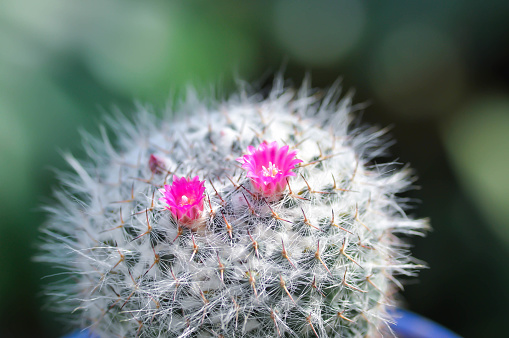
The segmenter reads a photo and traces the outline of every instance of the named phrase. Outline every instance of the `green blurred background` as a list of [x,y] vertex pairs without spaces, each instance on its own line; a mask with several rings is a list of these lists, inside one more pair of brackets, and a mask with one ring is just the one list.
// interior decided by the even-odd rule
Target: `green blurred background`
[[0,0],[0,327],[0,337],[58,337],[71,329],[58,323],[58,316],[45,309],[40,287],[51,280],[41,278],[56,271],[30,261],[37,250],[38,228],[45,218],[39,207],[51,201],[51,190],[56,184],[54,170],[68,170],[60,153],[65,150],[83,157],[78,130],[83,129],[96,134],[103,115],[117,107],[128,114],[135,112],[134,101],[148,102],[156,109],[163,109],[189,85],[227,95],[235,90],[235,77],[264,86],[285,64],[285,76],[298,86],[306,72],[311,72],[314,86],[325,87],[341,76],[345,89],[356,89],[356,102],[370,102],[362,120],[381,126],[391,125],[397,144],[391,149],[400,162],[410,162],[417,172],[421,189],[408,195],[421,201],[412,214],[431,218],[434,230],[426,239],[412,239],[415,256],[429,263],[431,268],[407,284],[404,294],[406,306],[468,337],[492,337],[504,334],[509,316],[509,1],[308,1],[172,1],[52,0]]

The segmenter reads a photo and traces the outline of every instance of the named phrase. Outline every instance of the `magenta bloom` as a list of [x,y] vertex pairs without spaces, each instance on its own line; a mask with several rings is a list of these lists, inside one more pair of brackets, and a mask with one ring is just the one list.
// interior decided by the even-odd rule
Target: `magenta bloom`
[[200,181],[198,176],[195,176],[191,181],[184,177],[180,178],[174,175],[173,178],[173,183],[170,185],[165,185],[164,188],[159,190],[164,196],[159,199],[167,204],[166,208],[170,211],[176,220],[183,225],[191,229],[195,230],[200,226],[198,221],[204,209],[204,191],[205,193],[204,181]]
[[297,150],[289,152],[289,145],[279,147],[276,141],[269,144],[265,142],[261,143],[257,149],[250,145],[246,154],[236,160],[242,164],[242,168],[247,171],[247,177],[250,178],[253,188],[264,197],[275,197],[285,190],[287,182],[287,177],[297,175],[292,171],[298,163],[303,161],[295,158]]

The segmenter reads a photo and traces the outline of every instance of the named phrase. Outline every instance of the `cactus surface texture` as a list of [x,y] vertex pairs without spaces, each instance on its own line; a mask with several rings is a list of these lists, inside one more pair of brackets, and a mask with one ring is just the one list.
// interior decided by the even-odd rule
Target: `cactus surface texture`
[[384,130],[354,126],[355,110],[349,95],[341,98],[338,87],[324,92],[311,90],[306,84],[296,91],[285,88],[280,78],[266,97],[244,91],[223,102],[205,104],[190,98],[171,114],[159,119],[142,108],[132,121],[120,116],[110,119],[109,124],[116,140],[110,143],[106,131],[100,139],[88,137],[85,141],[87,161],[79,161],[71,156],[67,158],[75,173],[61,175],[62,187],[56,192],[57,204],[47,208],[51,216],[43,229],[42,252],[38,258],[64,270],[67,279],[49,287],[49,292],[61,312],[71,313],[77,325],[103,337],[349,337],[390,335],[390,312],[401,275],[413,276],[422,265],[408,254],[408,247],[398,235],[422,235],[427,227],[426,220],[409,218],[404,211],[409,201],[397,195],[412,188],[414,178],[410,169],[393,163],[375,164],[374,160],[387,151],[388,143]]

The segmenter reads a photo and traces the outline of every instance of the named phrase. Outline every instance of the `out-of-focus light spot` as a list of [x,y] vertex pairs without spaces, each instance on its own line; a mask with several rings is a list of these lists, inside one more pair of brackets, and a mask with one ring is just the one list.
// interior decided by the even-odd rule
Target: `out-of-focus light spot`
[[309,2],[303,1],[280,0],[274,5],[273,20],[275,38],[290,56],[303,63],[318,66],[325,66],[340,62],[353,48],[359,40],[365,24],[365,12],[362,2],[358,1],[339,0],[333,1],[322,0]]
[[0,22],[7,24],[12,32],[17,30],[20,34],[33,39],[31,43],[35,43],[33,47],[38,46],[42,49],[47,48],[57,49],[68,46],[72,41],[72,36],[69,29],[72,24],[76,25],[76,17],[80,12],[80,7],[76,2],[72,2],[65,0],[17,0],[15,1],[0,1]]
[[174,30],[173,24],[175,20],[156,6],[130,2],[105,2],[99,5],[89,6],[90,13],[84,15],[87,31],[82,33],[80,37],[82,51],[91,70],[100,81],[112,89],[134,97],[138,95],[147,93],[165,81],[166,69],[172,62],[169,52]]
[[0,30],[0,53],[0,68],[6,67],[19,66],[26,68],[31,68],[39,66],[44,58],[44,52],[39,48],[37,48],[26,39],[25,36],[3,30]]
[[[256,69],[257,54],[252,40],[248,35],[224,21],[208,17],[203,13],[194,12],[183,4],[179,7],[176,3],[160,4],[151,4],[132,2],[115,2],[102,5],[104,14],[98,14],[86,25],[91,27],[83,37],[83,51],[92,71],[102,83],[116,91],[139,99],[154,101],[167,99],[171,90],[189,85],[209,84],[220,79],[228,78],[234,70],[245,76],[245,70]],[[111,11],[118,14],[110,17]]]
[[509,97],[488,97],[473,101],[462,111],[443,123],[442,132],[450,159],[459,177],[464,188],[479,207],[495,232],[509,243],[509,106]]
[[464,68],[460,53],[453,39],[445,32],[426,25],[413,24],[408,26],[402,26],[388,34],[375,50],[370,68],[370,81],[378,100],[389,106],[389,111],[397,113],[407,118],[413,118],[440,114],[455,107],[464,92]]

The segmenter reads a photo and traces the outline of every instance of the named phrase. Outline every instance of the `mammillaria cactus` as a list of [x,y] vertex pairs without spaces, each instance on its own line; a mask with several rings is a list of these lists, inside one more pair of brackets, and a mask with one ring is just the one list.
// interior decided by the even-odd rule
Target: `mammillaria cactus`
[[388,148],[382,131],[351,126],[354,109],[349,96],[339,100],[339,90],[333,89],[323,95],[304,86],[297,92],[284,88],[279,79],[267,98],[242,92],[224,102],[205,105],[197,101],[181,107],[176,117],[157,118],[142,109],[132,122],[119,116],[109,123],[117,138],[117,146],[113,147],[105,135],[102,140],[90,139],[87,144],[88,161],[82,163],[69,156],[68,160],[76,173],[62,177],[64,188],[57,192],[58,206],[47,208],[52,215],[44,228],[45,239],[40,259],[65,269],[72,280],[57,284],[51,292],[62,311],[73,312],[76,325],[102,337],[327,337],[376,336],[390,331],[390,310],[394,303],[393,297],[400,275],[413,275],[421,265],[410,257],[398,234],[421,234],[427,226],[426,221],[409,218],[404,211],[405,201],[397,196],[411,187],[413,177],[409,169],[371,163]]

